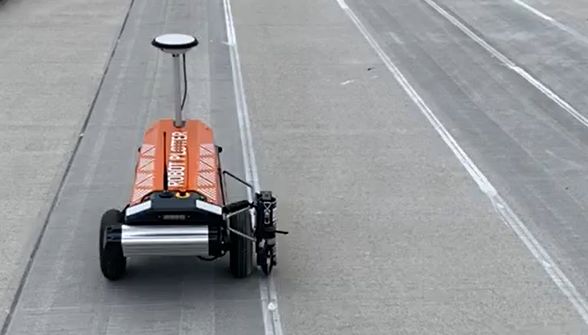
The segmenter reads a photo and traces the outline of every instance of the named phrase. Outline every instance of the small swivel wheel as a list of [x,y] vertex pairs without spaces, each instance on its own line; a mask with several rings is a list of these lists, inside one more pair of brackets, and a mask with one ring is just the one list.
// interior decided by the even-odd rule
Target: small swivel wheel
[[101,271],[106,278],[112,281],[120,279],[126,274],[126,259],[124,256],[120,239],[121,233],[122,212],[112,209],[105,212],[102,217],[100,229],[99,247]]
[[[230,270],[233,276],[237,278],[245,278],[251,274],[253,267],[253,243],[244,237],[231,232],[230,239]],[[251,217],[249,211],[244,211],[230,218],[230,227],[235,230],[240,232],[248,236],[252,235]]]

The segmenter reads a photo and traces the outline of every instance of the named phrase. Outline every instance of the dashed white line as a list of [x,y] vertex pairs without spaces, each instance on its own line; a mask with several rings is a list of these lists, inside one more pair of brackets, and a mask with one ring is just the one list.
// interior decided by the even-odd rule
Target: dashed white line
[[571,303],[587,325],[588,323],[588,304],[573,284],[561,270],[557,264],[513,211],[487,178],[463,150],[457,142],[393,62],[344,0],[337,0],[340,6],[353,22],[393,75],[397,81],[427,119],[454,154],[480,188],[487,196],[506,225],[511,228],[550,277],[555,284]]
[[[251,129],[245,93],[238,49],[230,0],[223,0],[227,38],[227,44],[229,47],[236,106],[241,139],[246,180],[253,185],[254,191],[259,191],[260,187],[258,173],[252,141]],[[282,330],[278,306],[277,292],[272,277],[268,276],[267,278],[260,278],[259,284],[261,305],[265,332],[266,335],[282,335]],[[250,201],[253,195],[249,194]]]

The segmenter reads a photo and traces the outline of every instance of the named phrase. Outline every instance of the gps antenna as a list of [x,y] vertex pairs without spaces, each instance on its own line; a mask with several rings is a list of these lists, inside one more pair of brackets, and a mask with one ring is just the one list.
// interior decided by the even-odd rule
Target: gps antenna
[[[174,66],[173,76],[175,95],[174,101],[175,113],[174,125],[179,128],[183,126],[184,122],[182,116],[182,112],[187,92],[187,83],[186,74],[185,55],[190,49],[198,45],[197,39],[193,36],[182,34],[164,34],[153,39],[152,45],[160,49],[164,52],[172,55]],[[182,97],[181,86],[181,77],[180,56],[183,57],[184,83],[184,97]]]

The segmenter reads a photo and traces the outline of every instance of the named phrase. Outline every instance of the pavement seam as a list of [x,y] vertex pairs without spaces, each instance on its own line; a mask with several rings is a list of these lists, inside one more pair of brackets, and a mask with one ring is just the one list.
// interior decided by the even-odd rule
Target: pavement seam
[[[100,94],[107,74],[119,43],[121,37],[124,31],[134,4],[135,0],[130,0],[130,3],[118,33],[111,48],[111,52],[107,61],[97,89],[85,119],[80,130],[77,140],[60,181],[38,236],[34,244],[33,249],[25,267],[25,269],[21,278],[17,289],[13,297],[11,305],[0,331],[0,335],[6,335],[10,326],[13,316],[21,296],[25,284],[29,275],[38,250],[48,226],[49,221],[58,201],[64,185],[82,141],[84,133],[87,128],[98,98]],[[7,1],[0,0],[0,7]]]

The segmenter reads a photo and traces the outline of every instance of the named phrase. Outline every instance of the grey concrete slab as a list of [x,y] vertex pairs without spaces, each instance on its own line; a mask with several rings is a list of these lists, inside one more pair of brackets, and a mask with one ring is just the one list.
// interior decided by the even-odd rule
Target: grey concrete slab
[[[0,25],[5,28],[9,26],[15,27],[34,26],[40,28],[39,33],[43,30],[67,26],[74,27],[80,27],[80,24],[90,25],[94,25],[94,29],[100,30],[110,26],[120,26],[120,16],[125,14],[124,9],[129,3],[114,2],[106,0],[94,1],[90,3],[83,0],[59,1],[49,5],[39,2],[30,2],[19,0],[3,0],[1,4],[2,8],[1,12],[2,18]],[[34,38],[34,36],[29,36],[29,40]]]
[[125,15],[129,2],[104,0],[90,3],[86,1],[23,1],[7,0],[0,4],[0,162],[0,173],[4,181],[0,186],[0,192],[12,195],[1,201],[2,217],[0,224],[0,318],[3,322],[8,312],[55,193],[85,117],[88,113],[112,46]]
[[[251,24],[249,29],[240,32],[240,39],[246,43],[250,40],[257,41],[266,41],[259,46],[258,57],[254,61],[273,68],[275,65],[284,66],[313,63],[327,66],[334,63],[354,65],[378,61],[377,55],[362,46],[361,41],[349,40],[347,26],[333,25],[306,25],[302,24],[278,25],[255,25]],[[305,6],[298,5],[301,9]]]
[[[588,212],[587,199],[588,131],[549,99],[516,74],[503,66],[442,18],[433,16],[429,18],[430,25],[413,24],[414,21],[404,20],[387,4],[372,4],[376,11],[362,11],[369,21],[392,30],[415,32],[411,38],[400,34],[405,40],[412,38],[416,42],[398,46],[387,36],[381,41],[390,47],[395,46],[393,56],[403,66],[419,65],[407,73],[444,119],[454,130],[454,134],[482,169],[508,198],[542,242],[547,245],[584,295],[588,293],[584,236],[588,234],[585,223]],[[432,41],[430,34],[443,30],[454,33]],[[414,6],[411,13],[432,13],[426,7]],[[570,81],[567,85],[576,86],[576,81]]]
[[[290,334],[373,334],[566,333],[575,334],[588,331],[581,318],[517,237],[498,218],[487,199],[381,63],[362,56],[369,46],[350,21],[342,24],[336,17],[345,18],[336,1],[314,4],[288,1],[279,8],[299,5],[297,12],[329,13],[325,23],[309,23],[306,17],[297,17],[277,8],[274,1],[241,1],[234,6],[245,81],[262,181],[279,195],[281,226],[293,233],[280,241],[280,261],[275,277],[284,332]],[[468,40],[414,2],[380,1],[348,1],[381,44],[456,137],[492,177],[501,176],[509,182],[517,182],[501,164],[524,175],[525,167],[537,178],[556,194],[550,195],[559,203],[548,208],[564,213],[568,201],[576,214],[582,212],[570,196],[561,191],[550,173],[562,167],[551,161],[549,169],[526,157],[527,141],[513,139],[517,129],[505,134],[507,121],[494,116],[505,104],[512,106],[500,117],[511,117],[524,107],[537,116],[530,121],[538,128],[530,134],[546,136],[531,149],[537,154],[539,144],[555,149],[562,143],[572,143],[574,157],[584,157],[582,139],[554,121],[555,114],[533,90],[517,80]],[[540,192],[525,193],[518,181],[509,197],[516,200],[539,196]],[[270,7],[272,24],[252,23]],[[495,87],[508,83],[517,90],[498,100],[502,92]],[[543,203],[527,202],[522,207],[538,215]],[[296,43],[289,46],[294,52],[273,51],[286,44],[292,34]],[[358,53],[353,65],[340,55],[352,54],[345,46]],[[462,93],[467,87],[478,99]],[[534,99],[523,104],[519,99],[530,96]],[[494,149],[494,155],[487,155],[486,147]],[[444,68],[437,63],[453,60]],[[327,59],[325,50],[335,50]],[[324,28],[332,23],[337,29]]]
[[[275,274],[283,327],[287,334],[491,333],[574,334],[587,331],[584,323],[513,233],[499,221],[490,204],[399,87],[334,1],[246,1],[233,3],[262,186],[275,189],[280,199],[281,226],[293,233],[280,241],[280,264]],[[228,275],[226,260],[208,265],[189,258],[170,259],[154,257],[131,260],[127,280],[109,284],[99,274],[96,245],[98,218],[106,208],[119,207],[127,200],[133,169],[135,151],[147,124],[170,113],[170,61],[147,43],[156,34],[170,30],[193,31],[202,43],[189,57],[191,85],[188,116],[206,119],[215,129],[218,143],[224,147],[223,165],[239,173],[243,170],[231,75],[221,2],[205,1],[136,1],[82,140],[7,329],[7,334],[263,334],[257,276],[237,282]],[[455,31],[415,3],[350,1],[390,54],[472,156],[492,178],[563,263],[575,270],[582,262],[580,219],[586,216],[580,203],[586,143],[584,136],[540,96]],[[30,9],[28,27],[46,25],[48,12],[60,23],[76,15],[61,4],[51,9]],[[60,123],[35,128],[15,118],[11,119],[43,135]],[[7,156],[27,149],[29,144],[7,144]],[[42,185],[48,177],[24,170],[28,176]],[[12,227],[27,212],[20,209],[6,227]],[[84,58],[84,52],[63,56],[75,62]],[[21,14],[23,9],[10,2],[3,6]],[[60,151],[53,146],[61,137],[45,142],[48,149]],[[579,187],[576,191],[562,190],[563,182]],[[555,225],[567,228],[560,234],[553,234]],[[83,80],[69,88],[84,90]],[[0,276],[0,288],[11,285]],[[16,165],[5,167],[7,173],[18,170]],[[33,200],[18,208],[39,205]],[[69,82],[65,76],[55,86]],[[28,107],[43,106],[37,101]]]
[[329,26],[336,25],[347,25],[346,19],[331,9],[332,3],[328,0],[302,0],[295,3],[291,2],[282,2],[266,3],[262,6],[256,6],[245,16],[239,14],[235,14],[241,24],[276,26],[317,25],[325,25]]
[[[578,110],[587,117],[588,100],[582,87],[586,86],[586,79],[584,75],[588,69],[588,35],[581,38],[540,17],[510,0],[503,0],[490,3],[475,3],[464,1],[439,2],[449,8],[467,23],[474,24],[476,29],[488,42],[504,52],[510,58],[540,80]],[[558,6],[563,8],[567,5],[563,4]]]
[[60,193],[8,328],[6,334],[46,334],[58,332],[64,334],[253,334],[264,332],[257,276],[238,282],[229,274],[227,259],[211,263],[201,262],[194,258],[176,258],[147,257],[130,260],[128,278],[112,284],[103,278],[99,269],[97,242],[100,217],[106,209],[123,207],[129,197],[137,147],[140,145],[144,129],[157,119],[172,116],[171,58],[152,47],[150,43],[153,37],[164,32],[178,31],[196,34],[201,44],[187,56],[190,82],[186,116],[201,118],[212,124],[224,125],[215,135],[218,144],[224,146],[223,164],[239,174],[243,173],[230,67],[220,66],[229,59],[227,46],[223,43],[225,36],[222,2],[196,1],[135,1],[98,96],[95,107]]
[[[521,1],[522,5],[521,7],[539,18],[546,19],[540,16],[546,16],[554,20],[556,25],[561,25],[562,30],[566,30],[582,40],[588,37],[588,23],[586,19],[588,16],[588,9],[581,0],[568,0],[554,1],[532,0]],[[540,15],[534,12],[537,11]],[[527,7],[533,8],[531,9],[525,7]]]

